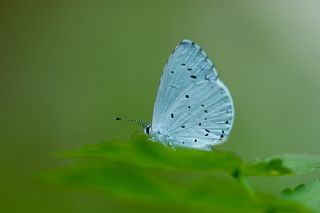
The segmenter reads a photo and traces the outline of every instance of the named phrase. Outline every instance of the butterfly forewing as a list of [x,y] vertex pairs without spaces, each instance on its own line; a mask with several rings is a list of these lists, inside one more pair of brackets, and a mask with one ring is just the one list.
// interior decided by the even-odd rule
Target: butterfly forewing
[[186,89],[197,82],[201,81],[205,78],[210,79],[216,79],[218,76],[213,64],[207,56],[205,52],[196,44],[189,40],[183,40],[175,49],[171,55],[165,67],[158,91],[157,96],[154,107],[152,126],[154,130],[161,130],[164,126],[163,119],[163,115],[167,113],[168,108],[172,105],[180,94]]

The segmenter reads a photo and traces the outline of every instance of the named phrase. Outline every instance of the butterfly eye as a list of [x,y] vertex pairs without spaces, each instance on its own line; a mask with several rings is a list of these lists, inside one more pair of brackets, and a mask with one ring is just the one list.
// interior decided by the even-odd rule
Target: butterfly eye
[[145,133],[149,135],[150,134],[150,130],[151,126],[149,124],[145,129]]

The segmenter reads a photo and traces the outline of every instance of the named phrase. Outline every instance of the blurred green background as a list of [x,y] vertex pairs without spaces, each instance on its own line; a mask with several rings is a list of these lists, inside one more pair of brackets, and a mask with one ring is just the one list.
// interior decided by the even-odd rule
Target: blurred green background
[[[82,2],[76,1],[9,1],[0,3],[0,72],[0,138],[1,142],[0,157],[1,172],[0,183],[0,212],[130,212],[131,205],[109,200],[97,193],[55,189],[37,181],[36,175],[51,168],[59,166],[62,162],[52,157],[52,153],[86,144],[111,139],[128,139],[140,127],[113,121],[114,116],[118,115],[150,121],[155,97],[163,67],[171,51],[182,39],[189,38],[201,45],[216,65],[221,78],[229,88],[235,101],[236,117],[234,128],[228,142],[217,149],[232,151],[247,159],[285,153],[303,153],[320,154],[318,135],[319,128],[320,52],[320,2],[315,0],[300,1],[296,0],[270,1],[245,0],[239,1],[179,1],[115,0]],[[278,192],[279,188],[267,179],[253,179],[260,189]],[[282,188],[312,178],[304,177],[298,180],[277,179]]]

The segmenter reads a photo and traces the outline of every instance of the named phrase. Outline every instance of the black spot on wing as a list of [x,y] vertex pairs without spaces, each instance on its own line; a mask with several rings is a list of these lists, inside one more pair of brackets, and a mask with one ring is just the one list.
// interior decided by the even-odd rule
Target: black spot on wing
[[171,114],[171,118],[174,118],[174,114],[172,112]]
[[194,75],[189,76],[194,79],[196,79],[198,77]]

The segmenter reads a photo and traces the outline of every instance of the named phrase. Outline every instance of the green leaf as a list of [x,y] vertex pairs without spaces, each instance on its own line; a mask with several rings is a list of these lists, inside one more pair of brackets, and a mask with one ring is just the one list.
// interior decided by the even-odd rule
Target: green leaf
[[245,175],[254,176],[276,176],[283,175],[302,174],[314,171],[320,169],[320,156],[301,154],[300,155],[296,154],[286,154],[282,155],[272,156],[267,158],[254,161],[245,165]]
[[284,160],[275,158],[276,159],[264,160],[256,161],[245,165],[245,169],[244,171],[245,175],[250,176],[276,176],[292,174],[292,170],[291,170],[283,164],[283,161]]
[[320,183],[319,179],[314,181],[307,184],[302,184],[293,189],[285,189],[283,195],[286,199],[296,201],[312,209],[316,212],[320,212]]
[[229,152],[211,151],[202,151],[191,149],[186,149],[178,148],[174,149],[170,147],[166,147],[159,143],[152,142],[145,139],[141,139],[133,142],[115,141],[104,142],[97,144],[86,145],[77,150],[66,151],[58,155],[64,157],[89,158],[99,158],[126,164],[142,167],[179,170],[196,170],[204,172],[215,171],[223,171],[230,173],[235,169],[242,166],[242,162],[240,158],[234,154]]
[[278,158],[282,159],[284,165],[295,173],[297,174],[301,174],[315,171],[320,169],[320,156],[313,155],[299,154],[284,154],[286,155],[281,155],[269,158],[270,159]]
[[250,198],[233,179],[213,175],[203,176],[195,173],[174,171],[170,172],[156,169],[147,169],[121,164],[114,164],[101,159],[90,161],[91,163],[82,164],[51,173],[49,176],[51,182],[55,182],[70,187],[103,191],[109,196],[121,200],[131,200],[152,205],[161,205],[172,206],[174,210],[194,209],[203,209],[205,210],[215,208],[218,210],[232,210],[236,208],[244,208],[245,205],[252,204]]
[[138,167],[127,164],[113,162],[106,159],[87,159],[78,162],[71,166],[49,172],[43,177],[49,182],[64,186],[70,188],[100,191],[104,192],[111,198],[125,201],[129,201],[156,206],[165,206],[175,211],[214,212],[302,212],[308,212],[303,208],[293,202],[279,199],[274,196],[258,194],[254,198],[248,193],[246,188],[238,181],[230,176],[214,172],[205,174],[193,171],[172,170]]
[[202,151],[191,149],[173,148],[149,141],[146,137],[135,137],[133,141],[112,141],[82,146],[81,148],[60,153],[58,156],[66,158],[75,158],[74,162],[69,166],[46,173],[43,177],[46,181],[70,188],[101,191],[111,198],[122,201],[126,200],[158,206],[165,206],[175,211],[188,211],[219,212],[309,212],[300,205],[291,200],[268,194],[256,192],[245,177],[249,175],[267,176],[292,174],[291,170],[284,166],[280,158],[247,163],[231,152],[211,151]]
[[229,152],[222,152],[217,150],[211,151],[203,151],[191,149],[176,148],[166,147],[159,143],[153,142],[144,137],[140,137],[132,141],[112,141],[95,144],[86,145],[80,148],[80,149],[67,151],[60,153],[59,156],[64,157],[87,158],[98,158],[107,159],[118,162],[144,167],[180,170],[197,170],[202,172],[217,171],[221,171],[232,174],[251,176],[275,176],[291,174],[293,172],[283,165],[281,159],[273,159],[266,161],[265,160],[247,163],[243,162],[240,158],[233,153]]

